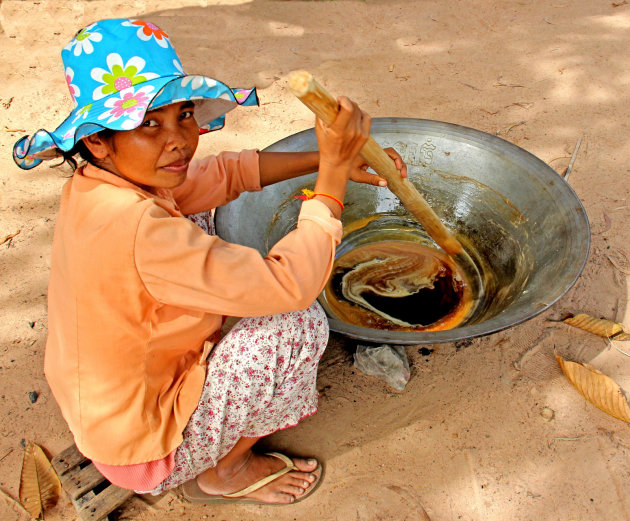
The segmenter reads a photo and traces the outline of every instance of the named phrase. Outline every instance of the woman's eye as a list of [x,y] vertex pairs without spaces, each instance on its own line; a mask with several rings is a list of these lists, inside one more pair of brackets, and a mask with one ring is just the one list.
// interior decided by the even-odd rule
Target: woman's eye
[[153,127],[158,126],[157,120],[151,119],[143,122],[142,126],[147,127]]
[[194,111],[190,110],[189,110],[181,113],[180,118],[183,119],[187,119],[193,117],[194,117]]

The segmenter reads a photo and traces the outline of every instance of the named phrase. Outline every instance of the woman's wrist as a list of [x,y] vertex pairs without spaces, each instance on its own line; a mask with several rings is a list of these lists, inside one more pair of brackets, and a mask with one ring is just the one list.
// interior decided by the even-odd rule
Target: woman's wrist
[[336,219],[340,219],[342,213],[343,207],[343,203],[340,204],[340,200],[336,198],[329,197],[328,194],[321,193],[317,192],[312,198],[319,201],[329,208],[332,214]]
[[339,174],[330,176],[320,172],[316,181],[314,191],[326,193],[332,195],[342,201],[345,195],[347,183],[348,182],[345,176]]
[[336,218],[340,217],[343,210],[344,200],[346,189],[345,183],[340,183],[338,179],[333,182],[326,182],[326,180],[318,177],[317,181],[313,190],[315,199],[319,200],[325,204],[333,213]]

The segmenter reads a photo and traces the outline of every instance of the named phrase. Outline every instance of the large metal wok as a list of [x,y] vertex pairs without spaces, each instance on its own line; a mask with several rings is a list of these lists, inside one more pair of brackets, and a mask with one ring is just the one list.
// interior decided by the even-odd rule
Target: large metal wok
[[[332,314],[324,298],[319,298],[328,313],[331,329],[350,337],[377,343],[417,344],[450,342],[496,332],[527,320],[547,309],[568,291],[580,275],[588,256],[590,240],[589,223],[583,207],[570,186],[549,166],[528,152],[502,139],[474,129],[436,121],[400,118],[375,118],[372,123],[372,135],[382,147],[394,146],[407,162],[410,179],[475,261],[482,275],[485,294],[475,311],[459,326],[451,330],[426,332],[407,332],[372,329],[343,322]],[[254,247],[264,256],[275,243],[295,226],[300,204],[292,198],[304,187],[313,187],[315,174],[283,182],[266,188],[261,193],[248,193],[216,212],[217,233],[225,240]],[[347,235],[338,250],[338,256],[357,245],[383,238],[390,229],[395,239],[403,239],[407,232],[429,245],[433,242],[406,211],[395,196],[385,189],[351,183],[348,188],[343,216],[344,228],[353,229],[353,225],[369,216],[379,215],[376,219]],[[317,149],[316,137],[312,129],[288,137],[268,147],[267,151],[304,151]]]

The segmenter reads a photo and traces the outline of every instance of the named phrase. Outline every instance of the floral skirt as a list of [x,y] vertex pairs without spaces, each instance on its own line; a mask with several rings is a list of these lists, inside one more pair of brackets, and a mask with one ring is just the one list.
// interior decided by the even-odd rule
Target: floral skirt
[[207,375],[199,405],[193,413],[183,433],[183,443],[176,449],[174,469],[168,478],[154,489],[143,493],[158,494],[186,482],[212,467],[229,452],[241,437],[263,437],[275,431],[296,425],[303,418],[316,412],[318,397],[316,386],[317,367],[327,343],[329,330],[326,316],[319,303],[315,302],[311,307],[305,310],[262,317],[241,319],[227,335],[214,347],[209,356]]

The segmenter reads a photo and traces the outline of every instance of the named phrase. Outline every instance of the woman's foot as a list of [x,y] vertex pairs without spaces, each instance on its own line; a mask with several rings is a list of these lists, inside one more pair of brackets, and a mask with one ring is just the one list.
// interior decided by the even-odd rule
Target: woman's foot
[[[250,451],[241,459],[228,466],[220,461],[217,466],[206,471],[197,477],[197,484],[204,493],[212,495],[221,495],[234,493],[244,489],[264,478],[277,472],[286,466],[284,462],[276,457],[259,454]],[[269,503],[291,503],[298,499],[306,493],[319,476],[316,470],[318,466],[316,459],[309,459],[293,458],[293,464],[299,469],[290,471],[259,489],[243,497],[250,498]]]

